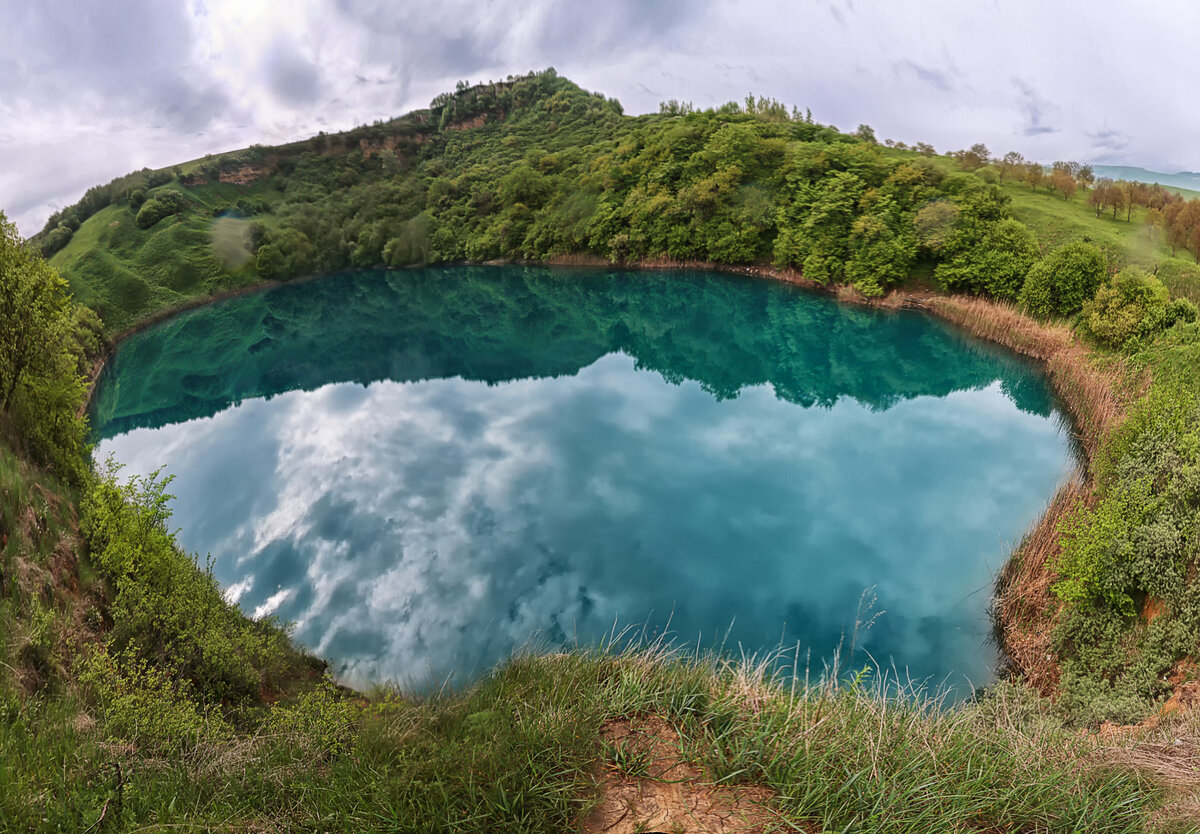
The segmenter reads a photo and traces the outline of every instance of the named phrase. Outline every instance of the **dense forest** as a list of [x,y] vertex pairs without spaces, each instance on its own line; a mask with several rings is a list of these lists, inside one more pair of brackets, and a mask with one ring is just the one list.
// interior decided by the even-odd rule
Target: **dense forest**
[[[983,145],[946,158],[879,145],[868,127],[848,136],[772,101],[753,98],[706,112],[669,102],[658,115],[625,118],[618,103],[584,90],[549,71],[438,96],[429,109],[399,119],[277,148],[255,147],[164,171],[140,171],[88,192],[80,203],[54,215],[35,240],[68,279],[77,298],[117,330],[164,306],[259,278],[283,279],[349,268],[588,255],[620,263],[662,259],[794,268],[819,284],[847,283],[872,297],[919,276],[943,289],[1022,301],[1040,315],[1074,313],[1120,260],[1119,248],[1098,237],[1077,286],[1060,299],[1033,267],[1047,254],[1031,229],[1013,218],[1010,196],[1000,187],[1013,161],[988,165]],[[1122,194],[1127,211],[1139,200],[1147,206],[1154,230],[1170,212],[1169,230],[1184,229],[1193,206],[1167,190],[1100,181],[1091,194]],[[1086,184],[1089,171],[1064,163],[1048,180],[1065,193],[1066,170]],[[1182,235],[1185,248],[1196,238],[1189,229]],[[1173,308],[1166,321],[1190,312]],[[1027,274],[1036,279],[1023,295]]]
[[[941,156],[925,143],[878,142],[866,125],[848,135],[770,99],[700,111],[677,101],[639,118],[548,70],[440,95],[427,111],[275,148],[257,147],[118,178],[60,212],[28,243],[0,223],[0,426],[0,523],[0,828],[30,830],[121,830],[127,824],[274,830],[501,830],[577,829],[594,803],[597,748],[607,769],[637,772],[630,749],[600,745],[599,727],[613,718],[658,713],[680,728],[716,779],[771,787],[784,817],[802,830],[864,830],[884,819],[896,830],[1145,830],[1166,788],[1078,751],[1081,727],[1141,720],[1191,685],[1200,638],[1200,399],[1200,270],[1199,204],[1165,188],[1095,180],[1087,166],[992,157],[983,145]],[[354,268],[562,258],[623,264],[681,262],[764,267],[865,300],[896,290],[986,296],[1073,334],[1081,362],[1109,374],[1129,413],[1090,461],[1087,493],[1063,515],[1048,563],[1050,699],[1007,683],[955,709],[914,699],[891,702],[858,675],[790,688],[741,666],[649,650],[516,658],[464,693],[347,693],[291,641],[285,624],[249,618],[225,602],[210,572],[173,540],[165,479],[128,480],[87,458],[86,379],[114,335],[175,307],[237,288]],[[617,343],[671,373],[704,348],[641,335],[596,299],[570,287],[528,303],[564,305],[595,321],[596,351]],[[805,401],[826,402],[871,380],[814,378],[812,369],[787,368],[748,322],[738,324],[742,349]],[[242,340],[258,346],[264,321],[289,326],[285,310],[252,309]],[[457,298],[464,320],[478,318],[482,300]],[[793,317],[796,329],[820,327],[778,304],[768,314]],[[214,381],[212,403],[237,399]]]

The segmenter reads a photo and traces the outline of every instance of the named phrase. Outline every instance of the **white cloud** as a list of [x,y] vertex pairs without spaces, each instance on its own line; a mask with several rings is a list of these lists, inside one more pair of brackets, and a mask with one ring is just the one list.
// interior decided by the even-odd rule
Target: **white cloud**
[[[736,615],[740,633],[775,640],[784,621],[825,651],[864,588],[877,583],[888,620],[873,636],[884,652],[900,644],[926,667],[945,647],[926,646],[922,611],[941,617],[986,583],[1006,549],[1070,465],[1055,421],[1017,410],[999,387],[904,400],[885,412],[842,398],[831,408],[804,409],[778,399],[767,384],[743,389],[736,400],[717,402],[692,381],[670,386],[625,355],[608,355],[573,376],[489,385],[455,378],[413,383],[337,384],[245,402],[209,418],[128,434],[102,443],[137,474],[171,461],[176,518],[186,544],[216,556],[216,573],[246,610],[297,621],[299,637],[357,681],[388,676],[417,681],[480,670],[537,634],[594,641],[619,616],[622,622],[673,618],[684,639],[706,643]],[[980,646],[980,606],[966,606],[951,641],[968,657]],[[954,530],[944,529],[948,506],[961,507]],[[937,571],[939,582],[930,584],[912,564]],[[903,485],[927,483],[919,500]],[[976,490],[974,502],[960,502],[964,490]]]

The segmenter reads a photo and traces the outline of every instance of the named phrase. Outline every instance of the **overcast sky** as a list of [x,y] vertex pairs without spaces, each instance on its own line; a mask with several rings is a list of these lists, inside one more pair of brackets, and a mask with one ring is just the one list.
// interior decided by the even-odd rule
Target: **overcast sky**
[[54,209],[76,201],[88,187],[144,166],[159,167],[254,143],[274,144],[402,114],[453,88],[456,80],[482,81],[550,66],[583,86],[621,99],[627,113],[645,113],[672,97],[708,107],[755,92],[812,110],[816,120],[848,129],[869,122],[881,138],[931,142],[941,151],[983,141],[996,153],[1014,149],[1046,162],[1061,158],[1174,171],[1200,169],[1200,110],[1194,89],[1200,62],[1193,38],[1200,29],[1200,4],[1176,2],[915,0],[905,3],[859,0],[495,0],[416,2],[397,0],[1,0],[0,7],[0,206],[26,236],[37,231]]

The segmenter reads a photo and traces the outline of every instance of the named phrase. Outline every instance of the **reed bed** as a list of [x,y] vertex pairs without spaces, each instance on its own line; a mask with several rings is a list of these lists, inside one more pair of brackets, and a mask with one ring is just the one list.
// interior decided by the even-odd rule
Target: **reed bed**
[[1053,695],[1059,679],[1059,669],[1053,658],[1051,634],[1056,623],[1061,603],[1050,591],[1057,577],[1051,564],[1059,552],[1059,526],[1090,493],[1081,474],[1077,473],[1059,488],[1042,516],[1030,529],[1000,572],[992,612],[1010,666],[1021,674],[1027,683],[1043,696]]
[[1125,414],[1125,404],[1119,394],[1127,374],[1123,362],[1101,366],[1075,338],[1067,325],[1038,322],[1010,304],[965,296],[928,296],[921,305],[971,333],[1045,363],[1052,384],[1071,415],[1083,458],[1078,472],[1059,489],[1042,516],[1028,532],[1000,574],[992,616],[1011,667],[1043,695],[1053,695],[1060,675],[1051,648],[1051,633],[1058,619],[1060,604],[1050,590],[1056,579],[1053,564],[1060,552],[1059,527],[1081,505],[1094,501],[1094,486],[1090,466],[1106,437],[1119,425]]

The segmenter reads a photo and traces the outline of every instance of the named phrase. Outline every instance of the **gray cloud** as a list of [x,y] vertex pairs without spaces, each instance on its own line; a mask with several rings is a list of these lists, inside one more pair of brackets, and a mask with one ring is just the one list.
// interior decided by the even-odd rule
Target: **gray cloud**
[[271,91],[280,101],[293,106],[311,105],[319,99],[322,91],[321,73],[317,65],[300,54],[294,45],[281,39],[276,41],[265,59],[264,66],[267,82]]
[[1104,128],[1087,134],[1091,141],[1091,153],[1097,161],[1105,162],[1122,159],[1121,154],[1130,145],[1130,137],[1122,132],[1114,129]]
[[190,125],[202,123],[228,104],[204,73],[187,72],[193,44],[192,19],[183,4],[145,0],[123,0],[101,4],[50,0],[35,4],[7,4],[0,12],[0,28],[7,32],[5,49],[11,60],[0,64],[0,86],[8,97],[26,98],[40,106],[52,106],[85,97],[103,97],[94,106],[126,114],[147,113],[178,118],[183,114]]
[[[744,389],[735,400],[719,402],[692,380],[669,386],[620,353],[602,358],[572,376],[491,385],[454,378],[415,383],[337,384],[243,403],[211,417],[105,440],[97,454],[113,452],[137,474],[170,460],[176,511],[185,545],[215,555],[215,571],[245,610],[296,621],[298,638],[335,661],[355,683],[388,675],[413,681],[481,671],[538,633],[547,641],[598,640],[617,618],[662,626],[669,615],[682,640],[710,642],[734,618],[749,651],[777,638],[800,639],[820,657],[832,649],[862,590],[876,584],[887,618],[866,644],[882,658],[901,653],[926,675],[949,649],[922,636],[921,623],[931,616],[952,618],[953,654],[987,668],[978,650],[987,629],[982,606],[964,605],[963,598],[987,584],[991,569],[1071,463],[1055,420],[1019,411],[999,387],[905,401],[884,415],[845,398],[830,409],[803,409],[779,400],[768,385]],[[945,534],[941,511],[984,471],[984,486],[951,535]],[[941,475],[922,503],[894,501],[904,485],[932,466]],[[915,551],[942,579],[934,589],[917,581],[908,556]],[[761,587],[726,593],[744,575],[763,577]],[[758,496],[752,511],[729,515],[749,494]],[[887,543],[872,534],[879,524],[892,531]],[[1017,461],[1008,451],[1017,445],[1029,452]]]
[[[946,0],[925,0],[917,10],[903,5],[785,0],[615,1],[600,6],[581,0],[446,0],[440,3],[396,3],[389,0],[302,0],[277,7],[234,0],[114,0],[105,4],[49,0],[0,5],[0,201],[25,234],[34,232],[54,207],[78,198],[84,188],[146,165],[157,167],[247,144],[291,141],[323,129],[338,130],[421,107],[459,80],[482,81],[551,66],[584,86],[621,99],[628,113],[651,112],[666,97],[712,106],[753,93],[811,109],[826,124],[872,123],[881,136],[959,148],[980,140],[1044,160],[1104,154],[1106,159],[1170,170],[1200,167],[1192,137],[1200,130],[1200,112],[1178,105],[1191,94],[1181,81],[1200,70],[1188,33],[1200,27],[1200,7],[1182,6],[1136,8],[1110,0],[1082,8],[1076,0],[1048,8],[1035,0],[1014,0],[1002,10]],[[1093,44],[1151,42],[1179,68],[1167,78],[1151,62],[1132,62]],[[1121,135],[1093,136],[1084,125],[1115,124]],[[1055,34],[1066,29],[1075,36],[1065,42]]]
[[947,93],[952,91],[955,85],[950,70],[942,70],[935,67],[922,65],[908,59],[904,59],[893,64],[894,71],[899,75],[908,74],[915,77],[925,84],[941,92]]
[[1053,106],[1042,97],[1030,82],[1020,78],[1015,78],[1011,80],[1020,95],[1019,108],[1025,117],[1025,122],[1019,131],[1025,136],[1037,136],[1057,132],[1058,128],[1044,123],[1047,112],[1053,110]]

